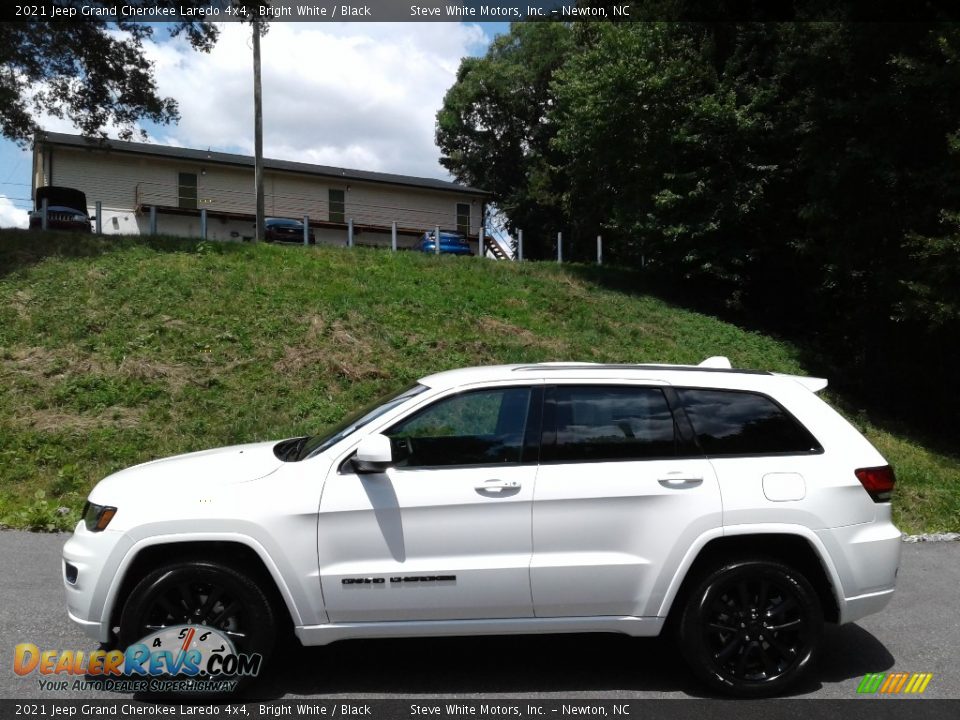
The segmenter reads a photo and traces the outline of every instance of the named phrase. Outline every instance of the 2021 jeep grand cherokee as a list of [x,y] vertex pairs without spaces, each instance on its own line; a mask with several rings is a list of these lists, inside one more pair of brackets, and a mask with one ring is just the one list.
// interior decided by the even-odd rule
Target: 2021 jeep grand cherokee
[[269,655],[278,632],[288,624],[305,645],[363,637],[604,631],[649,637],[675,627],[684,657],[696,674],[716,690],[747,697],[780,693],[808,669],[819,647],[823,621],[846,623],[882,609],[892,597],[900,553],[900,534],[891,521],[892,469],[852,426],[816,396],[825,380],[732,369],[724,358],[712,358],[700,366],[547,364],[460,369],[433,375],[351,418],[324,435],[210,450],[147,463],[111,475],[92,489],[84,518],[62,551],[68,613],[95,639],[125,647],[159,628],[184,624],[208,625],[232,637],[239,651]]

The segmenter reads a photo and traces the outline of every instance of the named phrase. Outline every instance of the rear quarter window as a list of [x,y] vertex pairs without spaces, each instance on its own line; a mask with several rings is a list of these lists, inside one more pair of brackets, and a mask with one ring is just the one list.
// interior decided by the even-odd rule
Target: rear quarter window
[[822,447],[813,435],[786,410],[770,398],[762,394],[741,391],[723,390],[678,389],[677,394],[694,430],[698,443],[707,456],[794,454],[822,453]]

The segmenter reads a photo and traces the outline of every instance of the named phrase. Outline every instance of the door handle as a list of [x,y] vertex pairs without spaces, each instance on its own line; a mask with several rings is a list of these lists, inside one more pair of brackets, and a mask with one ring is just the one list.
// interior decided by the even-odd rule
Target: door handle
[[659,484],[667,488],[672,488],[677,489],[693,487],[702,484],[703,480],[703,475],[689,475],[678,472],[676,473],[670,473],[666,476],[658,479]]
[[480,491],[501,492],[506,490],[519,489],[521,484],[517,481],[509,481],[491,480],[479,485],[475,486],[475,490]]

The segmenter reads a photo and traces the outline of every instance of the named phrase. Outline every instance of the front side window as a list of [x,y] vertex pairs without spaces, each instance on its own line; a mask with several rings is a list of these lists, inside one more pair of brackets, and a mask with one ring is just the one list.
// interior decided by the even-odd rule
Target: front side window
[[781,407],[769,398],[761,394],[739,391],[691,389],[677,389],[680,401],[693,426],[698,442],[707,456],[739,455],[794,454],[821,452],[822,448],[810,432]]
[[531,393],[530,388],[496,388],[466,392],[442,399],[397,424],[385,433],[391,440],[395,465],[399,467],[428,467],[464,465],[516,463],[521,461]]
[[633,460],[676,456],[676,435],[673,417],[663,393],[659,388],[599,386],[559,386],[548,392],[545,408],[545,435],[542,452],[544,460],[565,462]]
[[342,190],[330,189],[328,195],[329,208],[328,215],[329,222],[340,223],[345,223],[345,192]]

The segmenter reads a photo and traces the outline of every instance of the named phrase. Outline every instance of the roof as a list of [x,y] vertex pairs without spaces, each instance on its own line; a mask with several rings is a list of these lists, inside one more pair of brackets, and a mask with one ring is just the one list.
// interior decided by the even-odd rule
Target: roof
[[[92,138],[58,132],[44,132],[35,137],[36,142],[63,146],[185,160],[253,168],[255,159],[250,156],[212,151],[168,146],[156,144]],[[324,177],[384,184],[399,185],[464,194],[489,195],[485,190],[437,179],[367,171],[264,158],[264,168],[273,170]]]
[[571,362],[553,362],[533,364],[518,364],[463,368],[441,372],[422,378],[421,383],[437,389],[486,382],[514,382],[582,379],[587,380],[640,380],[654,382],[665,382],[675,373],[680,373],[685,381],[697,385],[742,385],[748,387],[765,377],[773,381],[785,378],[795,381],[812,392],[818,392],[828,385],[825,379],[781,374],[764,371],[732,368],[726,358],[709,358],[699,365],[637,364],[611,364]]

